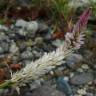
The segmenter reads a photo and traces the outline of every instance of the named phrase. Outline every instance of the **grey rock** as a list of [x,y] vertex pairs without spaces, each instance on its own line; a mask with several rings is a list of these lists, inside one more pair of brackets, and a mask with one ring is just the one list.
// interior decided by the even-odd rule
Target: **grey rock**
[[85,84],[91,81],[93,81],[94,77],[93,74],[88,72],[89,73],[82,73],[75,75],[70,79],[70,83],[74,85],[80,85]]
[[19,29],[18,32],[18,34],[22,36],[26,36],[27,35],[27,31],[26,31],[23,29]]
[[21,52],[25,50],[27,47],[27,45],[26,44],[22,42],[23,43],[19,43],[19,45],[18,43],[19,49]]
[[37,88],[41,87],[41,81],[39,80],[35,80],[34,82],[30,83],[29,87],[30,85],[30,90],[33,90]]
[[10,42],[9,38],[6,34],[5,36],[5,33],[1,32],[0,35],[0,41],[2,42],[3,41]]
[[41,37],[36,37],[35,42],[38,46],[39,45],[43,44],[43,38]]
[[38,28],[39,32],[47,32],[48,30],[48,26],[46,24],[42,23],[38,23]]
[[33,55],[37,58],[41,57],[43,54],[42,52],[39,52],[35,50],[32,50]]
[[13,56],[12,58],[12,62],[13,64],[17,64],[19,59],[19,57],[17,56]]
[[2,47],[0,47],[0,53],[1,55],[4,51]]
[[24,21],[26,20],[20,19],[16,21],[15,25],[16,27],[20,27],[25,28],[26,27],[28,22]]
[[43,86],[33,91],[33,92],[32,96],[67,96],[63,93],[62,93],[54,88],[51,87],[53,86],[47,85],[43,85]]
[[31,52],[27,50],[25,51],[23,53],[22,52],[20,57],[23,59],[32,59],[33,55],[32,52]]
[[0,25],[0,30],[8,31],[8,28],[5,26],[4,25]]
[[33,96],[32,93],[33,92],[26,92],[24,96]]
[[8,52],[9,50],[9,44],[6,42],[1,42],[1,44],[0,45],[4,52]]
[[51,43],[53,44],[53,45],[57,47],[59,47],[62,43],[63,45],[64,41],[59,39],[57,39]]
[[10,46],[10,50],[9,48],[10,53],[14,53],[19,49],[16,44],[15,42],[12,42]]
[[87,93],[86,96],[93,96],[95,95],[91,93]]
[[32,21],[28,22],[28,23],[26,27],[26,29],[32,32],[36,32],[38,29],[38,23],[35,21]]
[[64,92],[67,96],[73,96],[73,93],[71,87],[68,83],[64,78],[65,77],[60,77],[56,80],[57,82],[57,87],[60,91]]
[[24,66],[27,64],[29,64],[33,61],[31,60],[22,60],[21,64]]
[[73,54],[66,59],[66,64],[69,68],[74,69],[79,66],[80,66],[82,61],[83,61],[83,59],[82,55],[78,54]]

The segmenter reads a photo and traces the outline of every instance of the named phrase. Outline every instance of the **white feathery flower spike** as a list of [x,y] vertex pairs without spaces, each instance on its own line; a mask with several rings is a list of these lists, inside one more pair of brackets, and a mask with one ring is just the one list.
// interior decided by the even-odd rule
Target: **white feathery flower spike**
[[72,32],[70,32],[66,33],[65,38],[65,42],[61,45],[54,51],[49,53],[45,53],[41,58],[33,62],[33,61],[29,64],[26,65],[25,68],[24,68],[17,72],[13,74],[11,79],[5,82],[4,84],[0,85],[0,88],[8,86],[14,86],[16,89],[16,87],[20,87],[27,83],[28,83],[33,80],[35,80],[39,78],[43,75],[45,74],[57,66],[62,64],[62,60],[63,60],[73,53],[74,51],[75,50],[80,48],[80,46],[84,43],[83,39],[84,41],[84,34],[82,28],[83,30],[86,25],[89,17],[91,13],[90,9],[87,10],[86,9],[82,15],[81,15],[80,19],[76,24],[73,29]]

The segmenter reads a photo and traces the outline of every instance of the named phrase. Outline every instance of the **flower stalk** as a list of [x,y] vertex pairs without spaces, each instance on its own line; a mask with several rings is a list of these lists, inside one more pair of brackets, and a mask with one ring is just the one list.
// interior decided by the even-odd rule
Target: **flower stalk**
[[72,31],[73,32],[70,32],[66,33],[65,38],[65,42],[54,51],[49,53],[45,53],[41,58],[33,62],[33,61],[29,64],[26,65],[25,68],[24,68],[17,72],[12,75],[11,79],[5,82],[4,84],[0,85],[0,88],[8,86],[8,83],[10,86],[19,87],[26,85],[24,84],[31,82],[29,81],[35,80],[41,77],[48,72],[57,66],[62,64],[62,60],[63,60],[73,53],[76,50],[80,48],[80,46],[84,43],[83,39],[84,41],[84,30],[81,29],[85,29],[86,24],[87,26],[88,19],[91,13],[91,10],[89,9],[87,10],[85,10],[83,14],[81,16],[79,20],[74,27]]

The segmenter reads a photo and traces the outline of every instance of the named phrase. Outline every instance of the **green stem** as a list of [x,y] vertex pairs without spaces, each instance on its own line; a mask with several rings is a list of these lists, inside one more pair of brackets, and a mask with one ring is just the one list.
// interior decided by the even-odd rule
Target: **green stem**
[[5,89],[11,87],[13,83],[12,84],[11,80],[7,80],[9,81],[5,81],[4,83],[0,84],[0,89]]

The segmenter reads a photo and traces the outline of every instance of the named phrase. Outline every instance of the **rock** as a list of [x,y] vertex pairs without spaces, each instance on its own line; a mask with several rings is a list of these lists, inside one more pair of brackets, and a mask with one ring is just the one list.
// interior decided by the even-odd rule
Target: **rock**
[[86,43],[86,47],[91,50],[94,49],[96,50],[96,38],[88,38],[87,42]]
[[67,75],[66,77],[65,75],[64,80],[68,82],[69,81],[69,77]]
[[0,49],[0,56],[4,51],[2,47],[1,46]]
[[42,37],[36,37],[35,39],[35,43],[38,45],[42,45],[43,43],[44,42]]
[[29,85],[30,86],[30,90],[33,90],[37,88],[41,87],[41,81],[40,80],[36,80]]
[[82,73],[80,72],[84,72],[85,71],[81,68],[79,68],[75,71]]
[[60,77],[56,80],[57,84],[57,87],[58,89],[66,94],[66,96],[72,96],[73,94],[71,87],[65,79],[64,81],[64,77]]
[[85,72],[78,74],[73,76],[70,80],[70,83],[74,85],[80,85],[85,84],[91,81],[93,81],[93,77],[94,78],[92,73],[87,72],[89,73],[83,73]]
[[38,23],[35,21],[30,21],[29,23],[28,21],[27,28],[26,26],[27,30],[28,30],[32,32],[36,32],[38,29]]
[[0,25],[0,30],[8,31],[8,28],[3,25]]
[[21,19],[20,19],[16,21],[15,25],[16,27],[20,27],[25,28],[27,25],[29,23]]
[[66,59],[66,64],[69,68],[74,69],[78,68],[81,64],[81,63],[83,60],[83,59],[82,55],[78,54],[73,54]]
[[96,87],[96,78],[93,82],[93,83]]
[[84,52],[84,56],[86,59],[90,59],[93,55],[93,52],[89,50],[85,50]]
[[35,42],[30,39],[24,43],[29,47],[36,45],[35,44]]
[[33,92],[26,92],[24,96],[33,96],[32,93]]
[[82,89],[80,89],[76,92],[81,95],[86,95],[87,91],[86,93],[86,90]]
[[62,67],[60,67],[54,70],[54,75],[57,76],[63,76],[63,72],[64,68]]
[[48,30],[48,26],[46,24],[42,23],[38,23],[38,28],[39,32],[47,32]]
[[46,84],[48,85],[44,85],[40,87],[35,90],[32,91],[32,96],[67,96],[63,93],[62,93],[54,88],[53,89],[52,85]]
[[63,45],[64,41],[57,39],[51,43],[53,44],[53,45],[57,47],[59,47],[62,43]]
[[41,52],[39,52],[35,50],[32,50],[32,52],[34,56],[35,59],[36,57],[36,59],[42,56],[44,54]]
[[23,29],[19,29],[18,32],[18,34],[22,36],[26,36],[27,35],[27,31],[26,31]]
[[90,67],[86,64],[84,64],[80,67],[82,67],[82,69],[88,70],[89,68]]
[[33,61],[32,60],[28,60],[24,59],[26,60],[22,60],[21,64],[24,66],[27,64],[29,64]]
[[2,41],[0,45],[3,50],[4,54],[5,53],[9,51],[9,44],[8,43],[3,41],[3,43]]
[[18,42],[18,46],[21,53],[22,52],[27,48],[27,44],[24,42]]
[[86,96],[96,96],[94,94],[90,93],[86,93]]
[[14,53],[19,49],[16,44],[15,42],[12,42],[10,46],[10,50],[9,48],[10,53]]
[[71,72],[70,74],[70,78],[72,78],[74,75],[75,74]]
[[25,51],[23,53],[22,52],[20,57],[23,59],[32,59],[33,55],[32,52],[31,52],[27,50]]
[[19,58],[18,56],[13,56],[12,59],[12,63],[14,64],[18,64]]
[[9,37],[4,34],[6,33],[1,32],[0,35],[0,40],[1,42],[9,39]]

